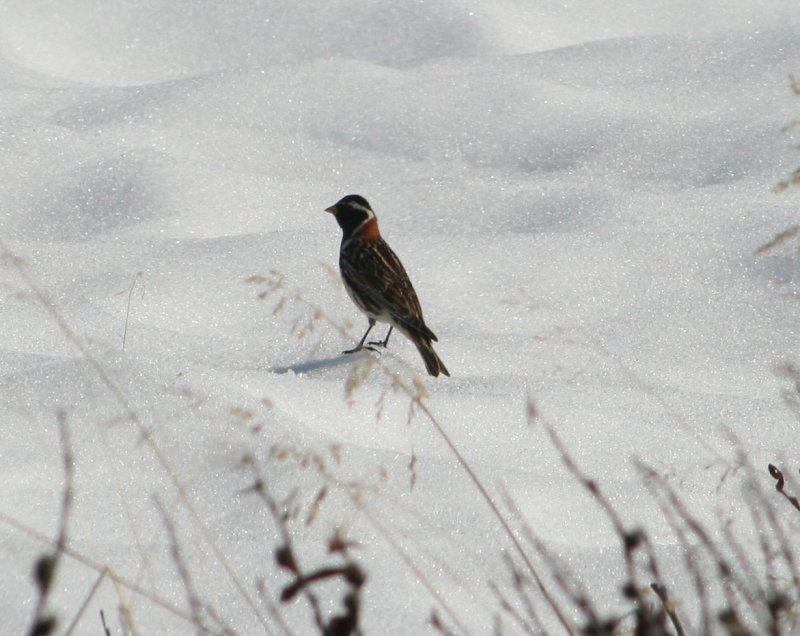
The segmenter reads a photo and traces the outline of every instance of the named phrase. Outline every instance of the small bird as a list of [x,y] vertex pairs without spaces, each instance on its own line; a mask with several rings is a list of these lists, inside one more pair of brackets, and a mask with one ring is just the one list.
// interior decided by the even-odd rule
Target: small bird
[[[352,301],[368,318],[368,328],[357,346],[343,353],[352,353],[375,346],[387,347],[391,332],[395,327],[415,344],[424,361],[428,373],[433,376],[450,375],[445,366],[432,347],[431,341],[437,341],[437,337],[425,324],[418,298],[407,274],[398,257],[381,236],[376,216],[365,198],[359,195],[348,195],[324,211],[334,215],[343,232],[339,261],[341,275],[346,290]],[[365,348],[364,342],[376,321],[390,324],[389,331],[383,341],[369,342]]]

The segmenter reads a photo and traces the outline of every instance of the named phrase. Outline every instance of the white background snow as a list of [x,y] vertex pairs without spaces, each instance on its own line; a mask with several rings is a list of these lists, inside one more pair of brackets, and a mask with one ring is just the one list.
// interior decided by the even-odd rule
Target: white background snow
[[[757,255],[756,249],[796,222],[799,191],[774,192],[800,160],[786,127],[800,111],[787,77],[800,69],[800,19],[795,0],[589,2],[428,0],[181,1],[4,0],[0,9],[0,236],[4,256],[0,270],[0,620],[3,634],[24,633],[38,597],[30,573],[34,563],[57,533],[64,478],[57,420],[66,422],[74,455],[74,504],[66,526],[69,549],[187,615],[191,610],[170,546],[176,540],[198,596],[236,634],[283,633],[268,609],[273,602],[293,634],[315,632],[304,600],[281,606],[277,599],[290,577],[273,564],[280,537],[242,459],[252,455],[274,496],[300,512],[290,526],[304,568],[341,562],[325,548],[335,530],[360,545],[350,553],[368,575],[362,596],[364,634],[430,633],[429,615],[443,600],[473,634],[489,633],[499,609],[490,582],[514,596],[503,552],[513,554],[509,540],[431,423],[391,381],[425,382],[426,404],[518,530],[503,501],[509,496],[550,552],[579,575],[608,614],[623,607],[621,546],[605,516],[566,472],[548,437],[525,415],[531,400],[585,472],[596,479],[628,523],[647,527],[670,573],[667,583],[689,622],[695,611],[678,544],[633,467],[637,458],[658,470],[710,528],[738,515],[743,479],[728,431],[737,436],[768,491],[767,461],[799,468],[798,421],[781,397],[790,382],[777,370],[798,352],[798,272],[791,245]],[[335,273],[341,231],[323,209],[350,192],[371,202],[385,236],[407,266],[451,378],[428,379],[415,348],[398,334],[384,353],[343,356],[367,324],[348,299]],[[101,634],[100,609],[114,635],[126,620],[142,634],[195,632],[190,622],[106,576],[91,595],[98,571],[64,555],[47,607],[78,634]],[[327,479],[300,455],[324,457],[330,486],[313,523],[304,520]],[[329,585],[319,592],[327,612],[340,610],[341,590]],[[548,632],[562,633],[553,615],[542,611]],[[349,395],[348,377],[367,375]],[[274,448],[291,449],[293,457],[277,459]],[[281,287],[261,297],[280,276]]]

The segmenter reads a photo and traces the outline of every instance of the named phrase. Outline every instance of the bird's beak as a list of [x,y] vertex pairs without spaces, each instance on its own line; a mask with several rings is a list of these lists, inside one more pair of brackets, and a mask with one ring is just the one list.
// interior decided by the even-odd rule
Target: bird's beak
[[337,210],[336,205],[334,205],[325,209],[326,212],[333,214],[335,214]]

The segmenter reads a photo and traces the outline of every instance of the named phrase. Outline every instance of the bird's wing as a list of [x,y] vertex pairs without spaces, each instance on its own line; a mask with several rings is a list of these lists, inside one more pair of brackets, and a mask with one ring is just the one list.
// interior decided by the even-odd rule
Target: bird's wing
[[392,316],[393,320],[402,324],[410,331],[431,340],[437,340],[425,324],[418,298],[410,280],[400,260],[384,240],[380,239],[366,241],[353,241],[340,260],[342,274],[354,290],[361,295],[366,303],[376,314],[386,312]]

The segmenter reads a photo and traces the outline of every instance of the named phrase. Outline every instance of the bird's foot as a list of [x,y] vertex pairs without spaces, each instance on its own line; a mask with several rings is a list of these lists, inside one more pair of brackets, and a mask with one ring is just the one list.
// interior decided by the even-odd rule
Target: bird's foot
[[[388,343],[388,339],[381,341],[372,341],[367,344],[371,347],[370,348],[373,346],[380,347],[385,349],[387,347]],[[374,350],[376,349],[371,349]]]
[[349,354],[356,353],[366,349],[377,353],[377,349],[370,345],[376,344],[374,343],[369,343],[366,345],[358,345],[352,349],[343,351],[343,354]]

